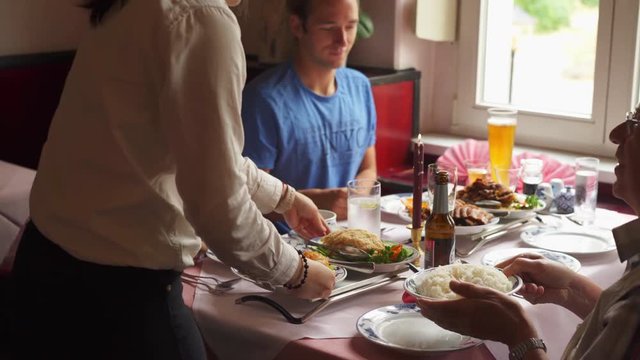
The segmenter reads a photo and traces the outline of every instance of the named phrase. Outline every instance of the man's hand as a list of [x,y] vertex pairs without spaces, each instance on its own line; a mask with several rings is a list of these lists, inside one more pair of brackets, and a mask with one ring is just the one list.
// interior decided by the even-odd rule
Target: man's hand
[[347,188],[332,188],[330,189],[306,189],[298,191],[307,196],[316,204],[318,208],[332,211],[337,214],[337,220],[345,220],[347,217]]

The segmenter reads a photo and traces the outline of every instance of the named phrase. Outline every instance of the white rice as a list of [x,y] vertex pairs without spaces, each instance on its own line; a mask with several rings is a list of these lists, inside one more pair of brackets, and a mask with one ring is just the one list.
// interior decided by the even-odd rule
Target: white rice
[[452,292],[449,286],[450,281],[454,279],[487,287],[506,293],[512,289],[512,284],[504,274],[496,268],[484,265],[468,264],[450,264],[452,265],[441,266],[429,271],[425,272],[421,278],[416,281],[418,293],[431,298],[440,299],[456,299],[461,297],[457,294]]

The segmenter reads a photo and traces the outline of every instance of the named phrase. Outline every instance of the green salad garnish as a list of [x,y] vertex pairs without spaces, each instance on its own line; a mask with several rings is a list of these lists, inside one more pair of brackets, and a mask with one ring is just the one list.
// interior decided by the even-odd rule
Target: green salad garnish
[[517,202],[512,204],[511,206],[513,209],[522,210],[530,210],[535,209],[541,205],[541,203],[539,199],[536,195],[527,195],[524,201],[525,202]]

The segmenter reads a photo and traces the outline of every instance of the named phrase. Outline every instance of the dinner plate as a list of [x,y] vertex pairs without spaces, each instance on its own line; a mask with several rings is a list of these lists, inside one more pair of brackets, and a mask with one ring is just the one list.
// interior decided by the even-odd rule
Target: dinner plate
[[[436,298],[432,298],[421,294],[418,290],[423,281],[430,276],[432,272],[438,268],[427,268],[414,273],[405,280],[404,285],[404,289],[414,297],[432,300],[448,300],[446,299]],[[507,278],[511,284],[511,289],[504,294],[510,295],[515,294],[522,287],[524,283],[521,277],[517,275],[512,275]]]
[[[231,271],[238,276],[245,280],[253,283],[262,288],[269,290],[274,290],[274,287],[270,284],[266,282],[257,281],[251,278],[245,274],[239,271],[238,269],[231,267]],[[347,276],[347,270],[343,267],[339,266],[335,266],[335,280],[336,284],[344,280]]]
[[399,304],[381,307],[370,311],[359,317],[356,326],[358,331],[365,339],[390,349],[413,355],[433,355],[470,348],[482,344],[482,340],[463,335],[441,328],[432,321],[422,316],[419,307],[415,304]]
[[[523,209],[501,208],[494,208],[478,206],[483,209],[493,214],[498,217],[511,218],[513,219],[526,217],[531,215],[533,212],[537,212],[542,210],[546,207],[546,203],[540,199],[538,203],[539,205],[532,209]],[[520,200],[524,195],[520,194],[516,194]]]
[[568,267],[572,270],[576,272],[581,268],[581,263],[576,258],[561,252],[552,251],[536,248],[509,248],[505,249],[498,249],[490,252],[484,255],[481,262],[483,265],[494,266],[503,261],[523,253],[536,253],[541,255],[550,260],[558,262]]
[[[455,230],[455,235],[469,235],[478,233],[485,230],[490,227],[498,223],[500,218],[496,216],[492,219],[487,224],[481,225],[468,226],[456,225]],[[412,219],[405,206],[397,213],[402,219],[411,223]]]
[[[404,199],[410,198],[414,195],[410,193],[400,193],[396,194],[392,194],[381,197],[381,212],[393,215],[397,215],[401,209],[406,209],[406,208],[402,201]],[[423,196],[423,201],[426,201],[428,193],[424,191]]]
[[608,252],[616,248],[615,243],[611,235],[607,236],[591,229],[584,228],[581,232],[575,231],[549,230],[542,227],[537,227],[525,230],[521,234],[521,239],[529,245],[538,248],[575,255],[588,254],[595,254]]
[[[408,266],[407,264],[413,261],[421,255],[417,252],[414,247],[407,245],[403,245],[404,249],[410,252],[410,255],[402,261],[390,263],[376,263],[374,269],[373,273],[383,273],[392,272]],[[331,257],[331,262],[337,264],[352,265],[364,262],[360,261],[348,261]],[[314,238],[310,240],[310,243],[319,246],[324,246],[322,242],[322,237],[318,238]],[[397,245],[398,243],[394,242],[382,241],[386,245]]]

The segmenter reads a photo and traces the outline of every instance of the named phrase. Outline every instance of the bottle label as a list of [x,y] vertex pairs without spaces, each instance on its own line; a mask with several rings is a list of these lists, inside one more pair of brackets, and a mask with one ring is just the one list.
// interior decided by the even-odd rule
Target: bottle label
[[428,268],[452,264],[455,260],[455,235],[451,238],[445,239],[433,239],[427,238],[425,242],[425,258],[424,269]]

